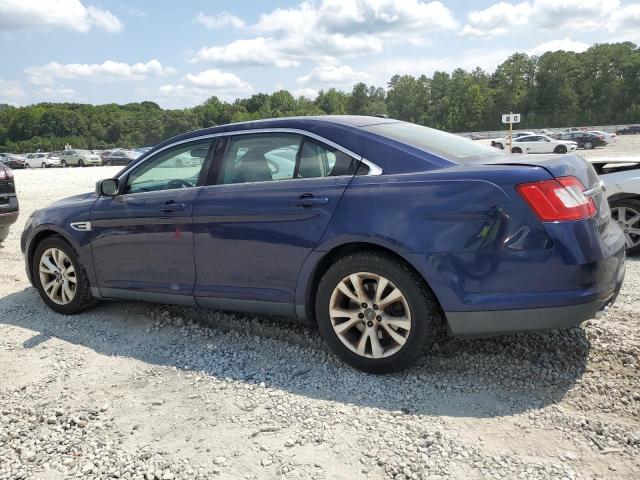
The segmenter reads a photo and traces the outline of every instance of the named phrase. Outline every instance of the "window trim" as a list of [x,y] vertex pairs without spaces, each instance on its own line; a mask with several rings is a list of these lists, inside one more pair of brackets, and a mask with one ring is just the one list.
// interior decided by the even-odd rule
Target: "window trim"
[[[375,176],[382,175],[383,171],[379,166],[363,157],[348,149],[319,135],[305,130],[293,128],[277,128],[247,129],[207,134],[196,136],[170,143],[155,151],[149,156],[130,163],[116,178],[120,181],[125,180],[133,169],[145,162],[149,161],[157,155],[172,147],[189,142],[219,137],[226,140],[226,137],[245,134],[264,133],[295,133],[308,136],[312,138],[335,148],[367,165],[369,168],[368,176]],[[210,162],[209,165],[204,165],[202,169],[207,168],[208,170],[215,169],[215,162]],[[208,171],[205,177],[205,185],[210,185],[211,176]],[[312,179],[293,179],[296,180],[314,180]],[[229,143],[225,141],[215,143]]]

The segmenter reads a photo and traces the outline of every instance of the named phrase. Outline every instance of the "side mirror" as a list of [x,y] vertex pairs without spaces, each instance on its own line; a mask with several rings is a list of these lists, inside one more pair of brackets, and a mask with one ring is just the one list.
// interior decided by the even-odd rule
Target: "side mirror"
[[107,196],[112,197],[117,195],[119,190],[119,183],[117,179],[104,179],[96,183],[96,193],[101,196]]

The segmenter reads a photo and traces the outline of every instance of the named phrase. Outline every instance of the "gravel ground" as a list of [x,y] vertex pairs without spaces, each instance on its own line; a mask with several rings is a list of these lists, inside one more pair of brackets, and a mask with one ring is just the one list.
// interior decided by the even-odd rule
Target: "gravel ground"
[[[47,309],[25,277],[18,239],[23,222],[32,211],[62,197],[91,189],[97,179],[115,174],[117,167],[16,171],[16,178],[22,210],[20,219],[0,251],[0,479],[117,478],[153,479],[232,478],[346,479],[499,478],[640,478],[640,259],[629,259],[626,282],[616,305],[604,318],[573,329],[472,341],[441,339],[432,353],[407,372],[379,377],[356,372],[329,354],[313,329],[281,319],[130,302],[106,302],[85,313],[66,318]],[[606,154],[625,150],[626,137],[616,146],[606,148]]]

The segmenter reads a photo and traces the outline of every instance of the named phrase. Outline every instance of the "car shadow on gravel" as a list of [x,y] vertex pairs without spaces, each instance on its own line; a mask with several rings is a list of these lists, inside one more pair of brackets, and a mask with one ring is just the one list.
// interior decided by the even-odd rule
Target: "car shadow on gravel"
[[415,366],[403,372],[381,376],[366,374],[350,368],[327,351],[315,329],[283,319],[133,302],[103,302],[95,308],[74,316],[58,315],[48,309],[32,287],[0,298],[0,324],[13,325],[33,332],[33,337],[15,346],[27,349],[36,348],[53,338],[88,348],[105,355],[132,358],[154,365],[199,371],[215,380],[257,384],[317,399],[429,416],[441,415],[480,418],[513,415],[559,402],[580,379],[586,369],[591,344],[582,328],[469,340],[440,338],[432,352],[423,356]]

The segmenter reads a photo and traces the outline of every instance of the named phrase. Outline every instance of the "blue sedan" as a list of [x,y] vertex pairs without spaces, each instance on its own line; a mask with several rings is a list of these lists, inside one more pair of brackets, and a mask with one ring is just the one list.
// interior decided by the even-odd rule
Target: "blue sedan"
[[578,155],[512,156],[464,138],[414,124],[375,117],[331,116],[276,119],[220,126],[184,134],[161,143],[113,177],[97,183],[95,192],[68,198],[36,212],[27,221],[21,244],[29,277],[50,309],[70,315],[105,299],[130,299],[295,317],[317,327],[329,346],[345,361],[362,370],[380,373],[406,368],[426,349],[439,328],[446,327],[453,336],[481,336],[573,326],[596,316],[614,302],[624,277],[624,235],[612,218],[597,175],[591,166]]

